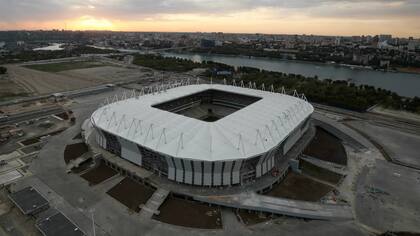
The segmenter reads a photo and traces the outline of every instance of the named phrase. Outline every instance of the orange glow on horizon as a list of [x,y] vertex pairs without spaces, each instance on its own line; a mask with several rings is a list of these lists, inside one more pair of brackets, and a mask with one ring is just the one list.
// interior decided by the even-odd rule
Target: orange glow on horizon
[[44,29],[91,30],[128,31],[161,32],[215,32],[238,33],[293,34],[335,35],[341,36],[364,35],[391,34],[397,37],[405,37],[409,36],[420,37],[420,31],[417,30],[417,19],[385,20],[374,19],[376,20],[328,18],[319,17],[315,18],[302,15],[293,15],[289,17],[278,18],[278,13],[270,11],[269,9],[259,9],[257,10],[220,16],[192,14],[163,14],[157,15],[147,18],[136,20],[118,19],[111,16],[98,16],[86,15],[58,21],[30,21],[11,24],[3,24],[0,21],[0,30],[14,30],[18,29],[33,30]]
[[82,17],[72,20],[70,20],[67,24],[67,28],[71,30],[118,30],[111,21],[104,18],[97,18],[89,16],[82,16]]

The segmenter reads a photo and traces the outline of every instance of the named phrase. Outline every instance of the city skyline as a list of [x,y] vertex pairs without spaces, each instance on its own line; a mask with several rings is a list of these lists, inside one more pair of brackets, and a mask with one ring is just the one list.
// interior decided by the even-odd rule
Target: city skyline
[[291,2],[266,0],[262,1],[250,1],[244,0],[227,2],[219,0],[212,1],[202,0],[158,0],[154,1],[146,0],[136,1],[132,0],[86,1],[75,0],[57,1],[53,0],[17,1],[0,0],[0,30],[27,30],[50,29],[85,30],[139,31],[170,32],[215,32],[240,33],[295,34],[334,35],[341,36],[387,34],[391,34],[398,37],[420,37],[420,2],[412,0],[381,0],[355,1],[345,0],[340,1],[324,0],[299,0]]

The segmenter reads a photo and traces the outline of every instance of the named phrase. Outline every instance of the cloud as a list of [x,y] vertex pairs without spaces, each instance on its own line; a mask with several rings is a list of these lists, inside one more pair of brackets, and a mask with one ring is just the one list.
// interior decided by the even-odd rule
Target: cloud
[[[187,21],[195,17],[221,19],[233,19],[240,15],[246,21],[262,21],[268,19],[274,21],[311,19],[315,20],[326,19],[340,21],[348,20],[368,24],[374,22],[384,22],[407,21],[407,23],[420,22],[420,0],[414,0],[0,0],[0,25],[16,26],[23,22],[30,22],[33,26],[37,23],[66,21],[86,16],[98,19],[105,19],[111,21],[125,22],[154,21],[167,21],[173,19],[179,20],[184,16]],[[410,28],[419,28],[412,24]],[[261,12],[265,14],[254,14]]]
[[261,8],[267,8],[277,10],[287,10],[291,13],[322,17],[403,17],[416,16],[420,11],[420,2],[416,0],[292,0],[262,0],[258,1],[254,0],[143,0],[106,0],[102,1],[94,0],[85,1],[81,0],[21,0],[17,1],[9,0],[0,0],[1,7],[0,12],[0,21],[7,22],[13,22],[27,20],[35,20],[60,19],[83,15],[104,16],[117,19],[124,19],[139,20],[163,14],[204,14],[221,15],[253,10]]

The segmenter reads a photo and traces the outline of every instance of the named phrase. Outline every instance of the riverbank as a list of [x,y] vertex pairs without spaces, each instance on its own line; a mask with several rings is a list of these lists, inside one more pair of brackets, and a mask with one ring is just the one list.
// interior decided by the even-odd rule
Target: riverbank
[[178,50],[173,50],[169,49],[164,52],[174,53],[185,54],[189,54],[193,55],[195,54],[216,55],[218,56],[237,57],[253,59],[264,59],[281,61],[303,63],[315,65],[331,65],[339,67],[343,67],[355,69],[360,69],[373,70],[382,71],[380,70],[374,69],[373,67],[369,66],[357,65],[341,63],[337,63],[333,61],[322,62],[316,61],[303,60],[295,59],[288,59],[280,57],[262,56],[258,56],[242,54],[233,54],[215,53],[211,52],[207,53],[190,51]]
[[420,74],[393,72],[380,71],[369,69],[344,66],[340,66],[336,64],[313,63],[264,58],[232,56],[226,56],[211,54],[198,54],[165,52],[161,54],[165,57],[172,57],[191,60],[195,62],[199,62],[210,61],[225,64],[235,68],[244,67],[254,68],[267,71],[298,75],[306,77],[317,78],[321,80],[329,79],[333,81],[346,81],[357,86],[362,85],[368,85],[394,92],[401,96],[410,97],[420,96]]
[[171,49],[165,51],[170,53],[191,54],[199,54],[212,55],[232,57],[237,57],[253,59],[264,59],[291,62],[303,63],[315,65],[331,65],[339,67],[343,67],[353,69],[357,69],[377,71],[382,72],[397,73],[420,74],[420,68],[412,67],[396,67],[392,69],[387,70],[381,69],[376,69],[371,66],[357,65],[355,64],[337,63],[333,61],[328,61],[324,62],[304,60],[292,59],[287,59],[280,57],[262,56],[258,56],[242,54],[229,54],[213,52],[209,53],[197,52],[193,51],[177,50],[169,50]]
[[397,72],[404,73],[419,74],[420,74],[420,68],[412,67],[398,67],[396,68]]

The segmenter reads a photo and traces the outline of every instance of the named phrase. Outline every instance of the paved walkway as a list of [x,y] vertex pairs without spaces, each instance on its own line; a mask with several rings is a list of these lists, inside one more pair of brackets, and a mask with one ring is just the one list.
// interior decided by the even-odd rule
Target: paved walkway
[[321,160],[310,156],[304,155],[300,158],[316,166],[329,170],[329,171],[343,175],[346,175],[347,173],[346,168],[345,166],[330,162]]
[[314,112],[312,116],[313,123],[325,129],[330,132],[355,149],[361,152],[365,152],[368,148],[373,147],[371,143],[358,133],[348,127],[325,116],[316,112]]
[[[104,159],[142,179],[147,179],[149,183],[158,188],[163,188],[175,193],[193,197],[195,195],[206,195],[210,196],[219,195],[230,195],[245,191],[252,191],[257,192],[269,187],[276,183],[281,177],[281,175],[277,176],[273,176],[269,174],[264,175],[255,182],[250,182],[245,184],[219,188],[187,185],[178,183],[153,173],[111,153],[104,150],[98,146],[94,139],[94,135],[88,138],[88,143],[93,153],[101,154]],[[314,126],[310,126],[307,132],[300,138],[283,159],[284,161],[280,163],[277,167],[280,173],[289,168],[289,160],[297,158],[313,138],[316,131]]]
[[140,212],[140,217],[148,218],[152,218],[153,214],[159,214],[159,208],[163,203],[167,197],[170,191],[160,188],[155,191],[151,197],[142,208]]
[[350,207],[346,205],[339,205],[325,204],[301,201],[280,198],[261,195],[250,192],[245,192],[243,193],[226,196],[207,196],[193,197],[197,200],[234,208],[238,208],[256,211],[260,211],[283,215],[284,215],[309,219],[328,220],[347,220],[354,219]]

